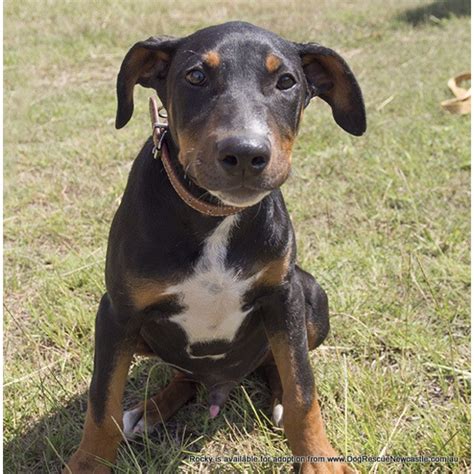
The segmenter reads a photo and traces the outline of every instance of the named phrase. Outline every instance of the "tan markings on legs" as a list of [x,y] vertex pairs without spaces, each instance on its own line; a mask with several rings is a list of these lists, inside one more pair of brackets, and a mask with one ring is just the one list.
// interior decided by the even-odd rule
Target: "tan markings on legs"
[[284,394],[284,404],[285,408],[284,415],[284,422],[285,432],[289,440],[293,440],[290,444],[295,455],[313,455],[330,456],[337,455],[327,439],[321,414],[319,405],[316,395],[309,409],[302,417],[300,406],[294,399],[288,401]]
[[294,354],[291,350],[284,334],[280,333],[275,335],[271,338],[271,347],[274,360],[277,366],[284,392],[284,398],[295,400],[298,406],[302,406],[304,402],[301,391],[301,386],[299,385],[294,358]]
[[287,275],[290,261],[290,253],[291,251],[289,247],[286,254],[279,258],[271,262],[264,268],[262,273],[256,282],[256,286],[276,286],[282,283],[286,275]]
[[271,53],[267,55],[265,62],[265,66],[268,72],[272,73],[276,72],[281,65],[282,64],[282,60],[278,57],[272,53]]
[[110,472],[110,468],[105,465],[103,461],[113,464],[115,462],[118,446],[122,437],[122,402],[124,389],[132,357],[132,353],[120,354],[112,373],[108,387],[105,405],[105,415],[98,424],[93,415],[92,402],[89,400],[86,418],[82,440],[79,447],[68,463],[63,473],[88,473],[92,472],[103,474]]
[[156,395],[139,404],[130,411],[141,410],[141,415],[137,415],[137,420],[143,420],[150,427],[151,427],[161,422],[165,422],[172,416],[189,400],[193,397],[196,392],[196,383],[183,374],[177,373],[168,385]]
[[[278,368],[283,388],[283,422],[285,433],[288,439],[292,452],[296,456],[333,456],[337,455],[328,440],[326,435],[318,401],[316,391],[309,407],[303,397],[303,390],[297,377],[297,365],[292,351],[286,339],[286,335],[282,333],[271,337],[271,346],[273,355]],[[310,465],[306,463],[302,465],[302,472],[331,473],[352,472],[347,466],[339,463],[323,463]]]
[[219,53],[216,51],[212,50],[203,54],[202,57],[203,61],[210,67],[215,68],[219,66],[221,62],[221,58]]

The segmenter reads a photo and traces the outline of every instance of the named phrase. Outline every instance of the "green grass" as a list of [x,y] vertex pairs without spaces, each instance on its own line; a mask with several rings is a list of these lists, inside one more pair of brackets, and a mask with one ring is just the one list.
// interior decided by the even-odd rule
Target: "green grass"
[[[114,131],[115,77],[125,52],[136,41],[158,33],[185,35],[200,27],[233,19],[245,19],[297,41],[318,41],[339,51],[353,67],[366,98],[369,131],[363,138],[352,138],[336,126],[325,103],[315,101],[307,110],[294,155],[293,175],[283,189],[297,231],[300,263],[317,277],[329,295],[333,329],[325,344],[311,356],[329,437],[341,454],[457,456],[460,462],[448,464],[354,464],[360,472],[467,472],[470,468],[470,226],[470,118],[451,115],[440,109],[439,102],[451,97],[445,81],[451,76],[469,69],[470,20],[466,1],[436,2],[408,0],[338,1],[197,1],[9,1],[5,2],[4,65],[5,180],[4,263],[5,310],[4,329],[4,472],[57,472],[79,442],[92,366],[93,322],[98,301],[104,289],[103,271],[108,229],[123,190],[131,162],[148,134],[147,91],[137,93],[135,117],[124,130]],[[262,380],[253,375],[234,391],[220,418],[209,421],[204,391],[158,433],[122,448],[116,472],[212,471],[216,466],[187,460],[189,451],[207,455],[289,455],[283,434],[268,423],[269,393]],[[134,365],[124,398],[129,406],[164,384],[170,375],[167,367],[140,359]],[[227,466],[229,471],[248,472],[258,466],[244,463]],[[290,465],[260,465],[259,472],[290,470]]]

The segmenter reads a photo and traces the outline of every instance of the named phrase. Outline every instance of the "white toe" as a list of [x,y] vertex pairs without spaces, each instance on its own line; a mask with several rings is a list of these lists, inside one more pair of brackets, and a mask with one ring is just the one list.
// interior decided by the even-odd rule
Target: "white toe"
[[274,424],[278,427],[282,427],[283,413],[283,405],[279,403],[274,406],[272,416]]
[[140,419],[142,412],[141,408],[135,408],[137,409],[125,411],[123,417],[123,432],[125,436],[129,439],[133,439],[139,432],[135,430],[138,422],[143,421]]
[[146,424],[147,431],[148,433],[152,433],[154,429],[155,425],[151,424],[148,421],[145,425],[145,419],[142,417],[138,422],[133,429],[134,434],[143,434],[145,431],[145,426]]

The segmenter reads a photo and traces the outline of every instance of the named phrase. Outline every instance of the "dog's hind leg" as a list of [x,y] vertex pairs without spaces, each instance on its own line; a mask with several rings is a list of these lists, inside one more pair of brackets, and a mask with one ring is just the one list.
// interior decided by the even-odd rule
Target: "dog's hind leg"
[[281,381],[277,367],[273,357],[273,354],[270,352],[261,367],[270,389],[271,395],[272,420],[276,426],[280,427],[282,426],[283,408],[282,404],[283,392]]
[[324,341],[328,334],[329,330],[329,322],[328,299],[325,292],[318,283],[313,276],[296,265],[296,273],[300,280],[303,288],[305,303],[305,312],[308,347],[310,351],[318,347]]

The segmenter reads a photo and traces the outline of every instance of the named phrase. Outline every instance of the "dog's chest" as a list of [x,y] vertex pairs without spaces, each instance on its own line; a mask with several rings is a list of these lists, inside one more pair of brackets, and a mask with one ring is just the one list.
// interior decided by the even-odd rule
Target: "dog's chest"
[[167,293],[171,293],[177,295],[184,311],[171,317],[170,321],[179,325],[186,334],[189,345],[197,343],[218,340],[232,341],[243,321],[251,309],[247,308],[243,309],[243,297],[258,277],[258,274],[246,279],[240,278],[238,269],[226,267],[226,259],[231,232],[238,220],[238,216],[231,216],[224,219],[220,225],[209,235],[204,244],[202,254],[195,267],[192,275],[182,282],[168,289]]

